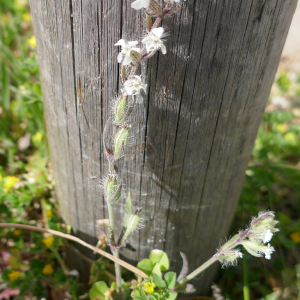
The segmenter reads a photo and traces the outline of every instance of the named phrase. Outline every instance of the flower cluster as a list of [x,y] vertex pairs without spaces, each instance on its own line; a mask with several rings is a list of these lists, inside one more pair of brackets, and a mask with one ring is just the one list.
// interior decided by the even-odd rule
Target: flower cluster
[[252,255],[258,257],[265,257],[266,259],[270,259],[272,253],[276,250],[269,244],[275,232],[279,231],[279,229],[275,227],[278,222],[275,218],[274,212],[270,211],[265,212],[260,212],[257,217],[252,219],[249,227],[245,230],[240,232],[233,237],[218,250],[214,257],[218,259],[222,264],[224,266],[231,265],[235,265],[238,258],[242,258],[242,254],[239,249],[235,248],[239,245],[241,245]]
[[[166,55],[166,48],[162,39],[164,32],[163,27],[158,27],[159,23],[166,15],[170,15],[176,12],[180,7],[179,0],[167,0],[164,7],[156,0],[134,0],[131,5],[136,10],[145,9],[147,35],[141,41],[139,48],[139,41],[129,41],[122,38],[114,44],[120,48],[117,59],[121,69],[122,88],[119,95],[113,105],[113,117],[109,119],[106,123],[103,134],[103,140],[104,148],[109,164],[109,172],[103,180],[103,191],[108,206],[109,220],[99,220],[97,223],[98,227],[106,238],[111,247],[112,252],[115,253],[117,249],[123,246],[126,240],[131,233],[141,228],[142,224],[142,220],[140,215],[141,209],[139,208],[133,209],[130,193],[126,201],[126,210],[124,216],[123,228],[120,236],[116,240],[114,229],[114,218],[112,205],[116,203],[121,197],[123,184],[118,175],[118,171],[115,162],[124,156],[130,140],[130,130],[129,117],[134,109],[136,101],[136,97],[142,93],[146,93],[147,85],[143,81],[141,76],[135,73],[141,63],[155,54],[159,50]],[[42,240],[49,247],[53,242],[47,239]],[[111,134],[110,138],[107,134]]]

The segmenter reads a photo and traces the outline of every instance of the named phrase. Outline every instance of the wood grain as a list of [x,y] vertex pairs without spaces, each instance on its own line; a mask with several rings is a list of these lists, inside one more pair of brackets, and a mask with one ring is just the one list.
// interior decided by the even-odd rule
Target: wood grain
[[[190,269],[194,269],[212,255],[220,240],[227,235],[241,188],[245,171],[268,97],[297,1],[292,0],[190,0],[183,3],[177,14],[163,20],[163,26],[169,35],[165,37],[168,54],[164,55],[159,52],[140,68],[148,87],[147,95],[142,96],[131,118],[133,142],[125,158],[120,161],[119,168],[127,190],[131,191],[135,205],[142,207],[146,227],[129,240],[130,247],[136,250],[124,249],[120,253],[127,259],[135,262],[148,256],[150,249],[157,248],[165,250],[170,255],[172,269],[179,271],[182,263],[179,250],[189,257]],[[118,50],[114,45],[119,39],[138,40],[145,34],[144,22],[145,18],[142,12],[131,9],[131,1],[111,0],[30,0],[37,45],[45,109],[45,117],[61,213],[65,221],[72,226],[79,237],[90,243],[94,243],[98,234],[95,225],[96,219],[105,219],[107,214],[100,183],[108,167],[103,155],[102,134],[104,124],[111,114],[111,104],[120,87],[119,68],[116,58]],[[205,292],[209,289],[214,272],[206,271],[205,276],[195,282],[200,292]],[[120,201],[116,206],[117,228],[121,229],[124,201]]]

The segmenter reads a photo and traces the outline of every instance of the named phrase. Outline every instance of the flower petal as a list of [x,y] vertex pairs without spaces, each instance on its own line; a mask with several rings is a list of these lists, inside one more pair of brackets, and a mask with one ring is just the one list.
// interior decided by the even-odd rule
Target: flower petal
[[120,39],[116,44],[113,45],[118,46],[123,46],[125,42],[125,40],[124,39]]
[[156,36],[156,37],[161,38],[162,35],[164,31],[164,28],[162,27],[157,27],[159,28],[155,28],[150,31]]
[[144,7],[143,2],[142,0],[138,0],[134,1],[131,5],[132,8],[136,10],[139,10],[143,8]]
[[166,54],[166,48],[164,44],[161,44],[161,50],[162,54]]
[[118,55],[117,59],[119,64],[120,63],[121,63],[123,56],[121,51]]
[[128,65],[132,62],[132,58],[128,55],[125,55],[125,57],[123,61],[123,65]]

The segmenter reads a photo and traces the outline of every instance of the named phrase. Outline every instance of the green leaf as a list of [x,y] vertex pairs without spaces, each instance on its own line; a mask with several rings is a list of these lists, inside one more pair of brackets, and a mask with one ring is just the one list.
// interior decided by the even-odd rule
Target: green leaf
[[169,269],[170,265],[169,260],[167,255],[164,251],[156,249],[155,249],[151,251],[149,257],[151,261],[153,264],[154,266],[157,262],[158,263],[161,265],[161,271],[166,271]]
[[134,292],[131,293],[131,297],[135,300],[147,300],[147,297],[145,292],[142,288],[138,289],[138,288],[132,291]]
[[174,272],[169,272],[167,273],[166,273],[164,277],[165,279],[166,284],[168,289],[172,289],[175,285],[176,281],[176,273]]
[[153,281],[159,289],[164,289],[166,287],[162,279],[159,275],[155,274],[153,276]]
[[160,277],[162,277],[161,268],[162,268],[160,264],[158,263],[156,263],[152,271],[153,274],[156,274]]
[[152,270],[154,266],[150,259],[143,259],[142,261],[138,263],[137,268],[145,273],[146,275],[150,276],[152,272]]
[[60,286],[64,286],[66,284],[67,278],[62,269],[57,269],[54,274],[54,278],[58,281],[57,282]]
[[178,294],[174,292],[168,292],[167,297],[166,295],[166,300],[175,300],[176,299]]
[[89,293],[89,296],[91,300],[105,300],[105,298],[104,294],[108,289],[108,288],[105,282],[101,281],[94,283]]

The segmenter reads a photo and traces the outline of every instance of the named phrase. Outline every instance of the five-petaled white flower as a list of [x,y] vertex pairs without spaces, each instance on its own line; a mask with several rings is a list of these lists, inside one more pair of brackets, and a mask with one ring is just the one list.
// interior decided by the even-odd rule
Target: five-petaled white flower
[[156,50],[161,49],[162,53],[165,54],[166,52],[166,47],[165,47],[161,38],[163,34],[164,30],[162,27],[158,27],[160,28],[155,28],[151,30],[148,34],[142,41],[146,46],[147,52],[155,51]]
[[128,95],[135,95],[140,94],[140,90],[143,89],[145,93],[146,91],[147,84],[143,84],[140,76],[136,75],[132,75],[129,79],[124,82],[124,86],[125,90]]
[[138,10],[144,8],[148,8],[150,4],[150,0],[138,0],[134,1],[131,5],[131,6],[133,9]]
[[121,39],[114,45],[117,46],[121,46],[122,48],[122,49],[117,58],[119,63],[121,63],[124,55],[123,65],[129,65],[133,60],[131,56],[130,55],[131,51],[133,50],[140,53],[140,48],[132,47],[138,44],[138,42],[136,41],[127,42],[123,39]]

